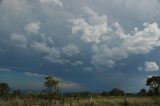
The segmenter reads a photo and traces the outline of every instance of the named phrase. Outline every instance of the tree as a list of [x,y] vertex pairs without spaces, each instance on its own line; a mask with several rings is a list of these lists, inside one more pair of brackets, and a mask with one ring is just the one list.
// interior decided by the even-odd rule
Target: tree
[[113,88],[110,92],[111,95],[116,96],[121,96],[125,95],[125,92],[122,90],[117,88]]
[[109,92],[103,91],[101,94],[101,96],[110,96]]
[[146,85],[149,86],[150,86],[150,92],[151,90],[154,94],[155,95],[159,95],[160,93],[160,76],[153,76],[149,78],[148,77]]
[[20,90],[15,90],[13,91],[11,96],[15,98],[22,98],[22,94]]
[[46,77],[45,78],[44,86],[47,88],[45,90],[50,98],[51,98],[55,97],[59,90],[58,84],[59,86],[60,81],[59,81],[55,79],[51,76],[48,76]]
[[8,84],[6,83],[0,83],[0,98],[5,99],[7,99],[10,88]]
[[138,95],[145,96],[147,95],[147,93],[146,89],[141,89],[138,93]]
[[147,95],[152,96],[154,96],[155,95],[153,90],[149,89]]

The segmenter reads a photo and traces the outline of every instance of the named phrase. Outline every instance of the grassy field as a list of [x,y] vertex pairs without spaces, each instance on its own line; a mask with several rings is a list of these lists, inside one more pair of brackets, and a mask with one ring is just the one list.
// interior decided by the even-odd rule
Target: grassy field
[[125,100],[125,97],[115,97],[111,96],[109,97],[97,98],[93,98],[91,102],[90,99],[80,99],[79,102],[75,99],[66,99],[64,105],[59,102],[60,101],[55,101],[49,102],[45,100],[28,99],[24,100],[20,99],[15,99],[7,101],[2,101],[1,99],[0,104],[0,106],[160,106],[160,97],[127,97]]

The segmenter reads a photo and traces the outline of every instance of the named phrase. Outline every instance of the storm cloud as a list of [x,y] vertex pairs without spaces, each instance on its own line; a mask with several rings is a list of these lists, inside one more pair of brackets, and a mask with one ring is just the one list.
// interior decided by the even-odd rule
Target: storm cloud
[[[11,66],[16,73],[12,73],[11,76],[18,76],[18,73],[26,73],[28,75],[33,75],[38,76],[50,74],[70,81],[75,83],[67,86],[80,86],[80,85],[89,90],[98,90],[109,89],[113,87],[119,87],[133,92],[132,86],[138,83],[136,90],[146,85],[142,84],[147,76],[154,72],[153,74],[157,74],[159,69],[160,60],[158,60],[159,56],[160,40],[160,4],[158,0],[149,1],[149,0],[104,0],[95,1],[91,0],[72,0],[68,1],[62,0],[33,0],[35,1],[27,0],[0,0],[0,42],[0,69],[6,69]],[[1,78],[5,76],[6,72],[2,71]],[[119,81],[124,80],[124,84],[120,85]],[[3,80],[11,83],[10,79],[3,79]],[[139,81],[132,80],[135,76]],[[113,83],[109,82],[110,79]],[[112,78],[109,76],[115,76]],[[99,88],[96,88],[98,84]],[[123,79],[124,77],[128,80]],[[152,60],[151,62],[147,60]],[[125,87],[130,86],[132,87]]]

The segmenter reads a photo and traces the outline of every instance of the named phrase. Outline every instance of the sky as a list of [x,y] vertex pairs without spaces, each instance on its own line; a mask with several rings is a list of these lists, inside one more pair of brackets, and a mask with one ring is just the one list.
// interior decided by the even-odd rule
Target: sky
[[52,75],[60,81],[64,81],[63,86],[65,91],[108,91],[115,87],[126,91],[127,92],[137,92],[141,89],[146,88],[146,81],[148,77],[155,75],[159,75],[160,62],[159,58],[160,46],[160,4],[159,0],[83,0],[0,0],[0,82],[5,82],[9,84],[12,89],[35,90],[40,90],[44,88],[43,84],[45,76]]

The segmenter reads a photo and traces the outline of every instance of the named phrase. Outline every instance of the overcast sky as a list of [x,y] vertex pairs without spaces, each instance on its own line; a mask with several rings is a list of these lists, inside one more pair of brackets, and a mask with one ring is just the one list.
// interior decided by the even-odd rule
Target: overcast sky
[[84,0],[0,0],[0,82],[6,82],[14,89],[25,89],[34,90],[43,88],[43,83],[45,75],[52,75],[60,80],[66,81],[64,85],[66,92],[67,90],[74,91],[84,91],[88,90],[93,91],[107,91],[113,88],[119,88],[131,92],[136,92],[143,88],[147,88],[145,85],[147,77],[154,75],[159,75],[160,59],[160,2],[157,0]]

